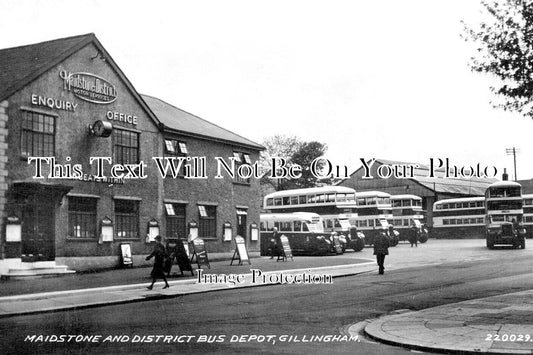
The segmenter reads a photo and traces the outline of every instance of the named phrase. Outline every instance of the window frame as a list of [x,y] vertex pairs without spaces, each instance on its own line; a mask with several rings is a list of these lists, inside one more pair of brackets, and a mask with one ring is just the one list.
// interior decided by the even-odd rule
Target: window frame
[[[33,156],[38,156],[42,157],[55,156],[55,138],[57,130],[57,115],[44,113],[44,112],[22,109],[22,119],[20,133],[20,154],[22,158],[25,158]],[[38,151],[35,146],[35,136],[41,137],[42,149],[42,153]],[[45,137],[51,137],[52,143],[47,142],[47,149],[45,149]],[[52,132],[46,132],[45,127],[49,127],[51,126]],[[52,123],[47,125],[46,121],[47,118],[51,119]],[[39,118],[43,118],[43,123],[39,122]],[[28,148],[29,142],[31,136],[31,146]],[[42,130],[38,129],[42,124]],[[30,124],[28,125],[28,119],[30,119]],[[34,128],[36,124],[38,128]],[[50,147],[51,144],[51,151],[49,151]],[[35,121],[37,117],[37,123]],[[31,126],[30,128],[26,126]]]
[[[73,196],[68,196],[68,203],[67,214],[68,224],[67,240],[95,240],[98,238],[97,219],[97,211],[98,197]],[[75,236],[78,232],[74,231],[74,227],[78,219],[83,220],[78,227],[80,227],[79,236]],[[90,226],[93,236],[87,236],[87,232],[91,232],[91,230],[84,231],[82,227]],[[81,205],[86,205],[81,208],[74,210],[73,208],[75,204],[78,208]],[[74,203],[77,199],[80,202],[85,199],[84,203]],[[88,210],[87,207],[91,207],[91,210]],[[95,205],[93,206],[87,206],[89,205]],[[90,203],[86,202],[90,201]]]

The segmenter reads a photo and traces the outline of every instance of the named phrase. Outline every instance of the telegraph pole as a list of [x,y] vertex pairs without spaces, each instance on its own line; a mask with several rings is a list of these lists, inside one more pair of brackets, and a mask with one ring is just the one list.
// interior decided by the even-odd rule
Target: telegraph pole
[[516,157],[516,154],[520,152],[520,150],[514,147],[512,148],[507,148],[506,150],[506,154],[509,155],[513,155],[514,161],[514,179],[515,181],[519,180],[517,178]]

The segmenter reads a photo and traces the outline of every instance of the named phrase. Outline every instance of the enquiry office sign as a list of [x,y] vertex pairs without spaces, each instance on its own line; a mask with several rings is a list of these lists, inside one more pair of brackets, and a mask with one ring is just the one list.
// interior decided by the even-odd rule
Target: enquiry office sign
[[90,73],[80,72],[70,73],[65,70],[61,70],[59,73],[60,78],[63,79],[63,89],[74,93],[74,95],[83,100],[98,104],[108,104],[114,102],[117,98],[117,88],[105,79]]

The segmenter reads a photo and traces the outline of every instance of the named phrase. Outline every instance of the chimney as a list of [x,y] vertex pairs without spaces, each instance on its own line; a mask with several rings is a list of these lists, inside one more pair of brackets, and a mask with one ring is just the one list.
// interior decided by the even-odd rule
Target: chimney
[[506,171],[506,168],[504,168],[504,171],[502,175],[502,180],[504,181],[508,181],[508,175]]

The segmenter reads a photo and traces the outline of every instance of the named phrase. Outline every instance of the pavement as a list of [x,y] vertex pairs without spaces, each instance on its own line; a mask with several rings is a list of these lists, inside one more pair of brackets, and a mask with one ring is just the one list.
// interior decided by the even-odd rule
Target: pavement
[[[378,274],[375,260],[340,256],[328,257],[296,257],[292,260],[277,262],[268,258],[251,258],[251,264],[229,265],[229,261],[212,262],[209,269],[202,269],[201,277],[189,273],[182,276],[178,273],[169,279],[170,288],[163,289],[163,282],[157,282],[152,291],[146,288],[150,281],[149,273],[151,269],[146,267],[105,271],[97,273],[69,275],[60,278],[17,281],[0,281],[0,318],[31,314],[145,301],[197,293],[222,291],[236,288],[259,287],[300,280],[323,282],[328,277],[335,278],[371,272]],[[420,351],[447,353],[494,353],[533,354],[533,290],[529,290],[450,304],[417,311],[401,311],[373,320],[366,321],[363,334],[377,341]],[[348,332],[359,335],[360,323],[347,327]],[[144,281],[131,284],[131,280]],[[387,270],[395,269],[393,264]],[[86,287],[96,284],[100,287]],[[31,292],[39,289],[45,292]]]

